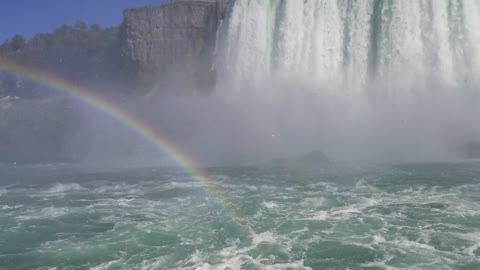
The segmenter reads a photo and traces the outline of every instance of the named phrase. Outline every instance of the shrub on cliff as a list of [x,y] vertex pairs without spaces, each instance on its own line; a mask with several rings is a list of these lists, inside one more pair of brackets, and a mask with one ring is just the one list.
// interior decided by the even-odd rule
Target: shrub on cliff
[[[0,45],[0,57],[6,57],[27,65],[55,74],[74,83],[86,86],[93,87],[100,85],[104,86],[110,82],[117,81],[122,78],[119,56],[120,52],[118,38],[119,27],[102,28],[98,25],[94,25],[89,28],[84,22],[79,22],[72,26],[63,25],[57,28],[51,33],[43,33],[36,35],[26,42],[22,36],[18,35]],[[109,88],[107,87],[97,87],[100,88]]]

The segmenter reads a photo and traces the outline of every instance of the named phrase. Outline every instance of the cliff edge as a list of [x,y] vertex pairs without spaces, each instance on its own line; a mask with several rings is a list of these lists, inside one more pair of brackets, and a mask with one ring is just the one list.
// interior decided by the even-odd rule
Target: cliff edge
[[212,55],[215,44],[216,34],[219,20],[224,16],[226,0],[196,1],[192,0],[188,1],[183,0],[169,3],[158,6],[150,6],[139,8],[128,9],[124,11],[124,20],[121,27],[123,43],[123,54],[129,73],[135,81],[142,85],[158,82],[164,82],[174,78],[190,82],[194,85],[201,87],[206,87],[213,82],[214,75],[211,70],[212,62]]

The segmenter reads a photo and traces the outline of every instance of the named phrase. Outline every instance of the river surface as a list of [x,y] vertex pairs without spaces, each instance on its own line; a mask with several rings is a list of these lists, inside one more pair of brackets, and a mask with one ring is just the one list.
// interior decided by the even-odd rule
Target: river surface
[[330,166],[313,170],[258,167],[221,168],[206,170],[210,186],[179,170],[156,168],[116,169],[103,170],[66,167],[62,165],[34,166],[3,166],[1,172],[2,184],[0,188],[0,269],[318,269],[480,269],[480,163],[458,163],[452,164],[369,165]]

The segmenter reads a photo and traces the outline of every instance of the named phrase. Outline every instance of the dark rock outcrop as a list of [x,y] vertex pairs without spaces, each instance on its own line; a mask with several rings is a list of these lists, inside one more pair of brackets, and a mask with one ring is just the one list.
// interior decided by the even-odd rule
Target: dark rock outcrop
[[[89,89],[114,100],[141,98],[145,94],[141,90],[149,91],[154,84],[167,85],[179,81],[188,83],[184,89],[190,91],[200,90],[205,91],[213,88],[215,76],[212,66],[213,57],[219,20],[224,17],[227,0],[196,1],[195,0],[173,2],[158,6],[151,6],[125,10],[122,26],[102,29],[97,25],[89,27],[82,23],[78,23],[73,26],[61,26],[51,33],[40,34],[25,42],[20,36],[0,45],[0,60],[4,58],[14,62],[50,73],[77,86]],[[25,162],[75,160],[82,160],[101,151],[114,156],[128,156],[137,150],[133,144],[118,143],[132,140],[128,134],[122,135],[115,131],[117,127],[108,127],[91,120],[93,114],[82,108],[43,84],[16,74],[0,71],[0,162]],[[109,139],[115,133],[115,140]]]
[[313,164],[311,165],[318,164],[327,164],[330,162],[327,156],[322,152],[318,150],[316,150],[311,152],[310,152],[300,158],[300,161],[305,164]]
[[212,84],[214,75],[211,70],[212,62],[212,55],[215,44],[216,34],[219,20],[224,14],[226,0],[200,1],[177,1],[158,6],[149,6],[141,8],[128,9],[124,11],[124,21],[121,27],[123,44],[123,57],[133,79],[141,84],[150,84],[156,82],[164,82],[171,79],[182,81],[189,81],[193,85],[201,87],[207,87]]
[[330,161],[326,155],[322,152],[318,150],[315,150],[304,155],[298,158],[275,159],[271,163],[272,165],[287,168],[303,168],[301,169],[310,168],[314,168],[330,164]]
[[473,141],[472,141],[465,144],[460,148],[459,155],[461,158],[472,159],[480,159],[480,143]]

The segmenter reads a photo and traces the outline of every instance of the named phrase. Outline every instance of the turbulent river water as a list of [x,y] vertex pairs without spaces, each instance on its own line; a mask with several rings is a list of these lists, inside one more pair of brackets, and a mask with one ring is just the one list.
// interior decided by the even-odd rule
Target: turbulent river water
[[212,192],[190,176],[174,169],[151,168],[98,170],[74,168],[57,165],[30,167],[2,166],[0,193],[0,269],[323,269],[480,269],[480,163],[458,163],[453,164],[378,165],[364,164],[325,167],[314,170],[261,167],[220,168],[207,170],[208,177],[214,180],[215,189],[227,200],[220,202]]

